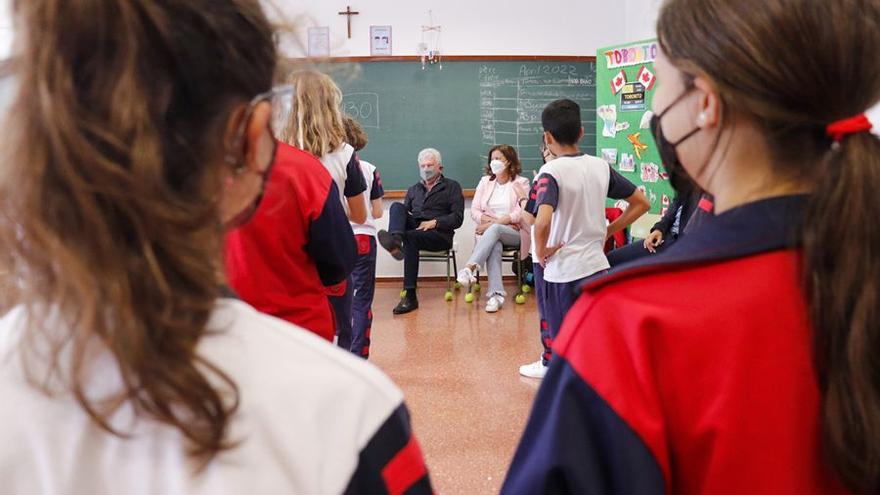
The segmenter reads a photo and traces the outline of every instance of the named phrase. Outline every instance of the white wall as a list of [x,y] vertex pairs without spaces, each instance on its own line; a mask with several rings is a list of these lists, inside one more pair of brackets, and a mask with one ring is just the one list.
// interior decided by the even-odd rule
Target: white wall
[[[369,56],[369,25],[392,25],[393,55],[417,55],[417,47],[422,35],[421,26],[429,24],[428,11],[433,10],[434,23],[442,25],[442,52],[447,55],[593,55],[599,47],[628,41],[628,34],[622,26],[627,16],[626,2],[595,0],[547,0],[540,2],[520,0],[445,0],[441,2],[422,0],[399,1],[385,0],[350,0],[346,2],[329,3],[324,0],[272,0],[283,12],[286,18],[295,20],[301,32],[299,37],[305,42],[307,26],[329,26],[331,35],[331,56]],[[346,17],[336,14],[347,6],[362,13],[352,18],[352,40],[347,39]]]

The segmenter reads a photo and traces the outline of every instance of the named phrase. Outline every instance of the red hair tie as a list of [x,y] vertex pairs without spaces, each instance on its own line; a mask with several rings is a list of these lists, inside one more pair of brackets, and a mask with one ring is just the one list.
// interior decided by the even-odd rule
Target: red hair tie
[[858,133],[870,131],[872,128],[872,124],[864,114],[860,114],[855,116],[837,121],[832,123],[827,126],[826,131],[828,137],[832,138],[834,142],[838,143],[846,136]]

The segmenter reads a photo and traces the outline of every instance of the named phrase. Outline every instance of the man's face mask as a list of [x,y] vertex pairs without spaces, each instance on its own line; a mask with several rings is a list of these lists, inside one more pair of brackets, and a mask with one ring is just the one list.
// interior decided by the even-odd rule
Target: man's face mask
[[425,182],[429,182],[433,180],[439,173],[439,167],[436,166],[424,167],[420,165],[420,176]]
[[673,143],[667,140],[663,134],[661,124],[662,117],[668,113],[670,109],[677,104],[693,90],[687,88],[683,93],[676,98],[662,113],[651,116],[650,129],[657,145],[659,154],[663,165],[667,172],[671,185],[677,194],[685,194],[691,191],[694,186],[693,180],[689,177],[680,160],[677,153],[676,148],[681,144],[699,132],[701,128],[697,126],[683,137],[677,141]]

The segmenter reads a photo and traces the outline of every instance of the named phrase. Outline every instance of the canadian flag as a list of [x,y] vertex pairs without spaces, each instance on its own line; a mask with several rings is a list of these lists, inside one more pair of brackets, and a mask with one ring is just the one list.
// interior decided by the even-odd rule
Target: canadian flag
[[619,93],[624,86],[625,86],[627,82],[626,77],[624,70],[622,70],[611,80],[611,87],[614,95],[615,94]]
[[643,66],[638,73],[637,77],[639,82],[648,90],[652,89],[656,80],[655,75],[646,67],[648,66]]

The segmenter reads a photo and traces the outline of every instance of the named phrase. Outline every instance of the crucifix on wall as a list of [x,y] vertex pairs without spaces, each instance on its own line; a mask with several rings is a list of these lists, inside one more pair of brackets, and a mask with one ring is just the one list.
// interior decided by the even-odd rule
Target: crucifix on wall
[[339,15],[347,15],[348,31],[348,37],[350,40],[352,36],[351,27],[351,21],[353,15],[358,15],[361,13],[356,11],[352,11],[350,6],[347,6],[347,10],[342,12],[338,12]]

